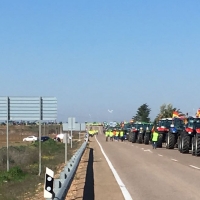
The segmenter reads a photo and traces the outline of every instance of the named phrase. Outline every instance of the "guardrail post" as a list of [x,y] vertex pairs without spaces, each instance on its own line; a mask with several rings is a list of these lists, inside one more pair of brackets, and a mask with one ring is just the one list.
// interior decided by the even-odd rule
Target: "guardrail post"
[[[88,137],[87,137],[84,142],[74,155],[71,158],[66,165],[63,170],[60,174],[60,178],[58,179],[54,179],[53,190],[53,197],[50,199],[59,200],[64,200],[70,187],[72,181],[77,169],[82,156],[86,148],[88,140]],[[47,197],[43,196],[47,199],[45,200],[50,200],[49,197]]]

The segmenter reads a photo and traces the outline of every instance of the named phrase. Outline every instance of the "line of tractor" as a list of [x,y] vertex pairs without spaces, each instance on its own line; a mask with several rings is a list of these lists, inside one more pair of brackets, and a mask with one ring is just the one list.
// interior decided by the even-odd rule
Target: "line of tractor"
[[157,124],[140,122],[130,123],[125,124],[123,128],[129,142],[142,144],[142,143],[147,145],[151,143],[152,133],[155,128],[159,134],[157,145],[158,148],[161,148],[165,146],[166,149],[173,149],[177,148],[182,154],[191,152],[192,156],[200,156],[200,118],[195,117],[191,117],[183,118],[176,117],[174,118],[163,118],[159,120]]

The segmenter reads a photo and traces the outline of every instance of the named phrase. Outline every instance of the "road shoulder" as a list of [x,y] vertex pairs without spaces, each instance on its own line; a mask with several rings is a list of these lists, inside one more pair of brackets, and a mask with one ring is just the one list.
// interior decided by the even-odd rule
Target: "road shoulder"
[[67,200],[77,199],[90,200],[88,199],[103,200],[103,199],[110,200],[124,200],[121,190],[114,177],[111,170],[108,165],[106,160],[103,155],[98,144],[95,140],[95,138],[90,138],[90,141],[88,146],[82,158],[73,182],[69,192],[68,195]]

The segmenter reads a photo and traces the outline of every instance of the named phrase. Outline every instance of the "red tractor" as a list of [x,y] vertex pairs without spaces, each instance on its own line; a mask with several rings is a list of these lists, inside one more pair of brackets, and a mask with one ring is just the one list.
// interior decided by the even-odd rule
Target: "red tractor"
[[188,122],[185,127],[185,129],[180,135],[178,146],[181,153],[189,153],[189,150],[192,150],[192,155],[199,156],[200,156],[200,118],[190,117],[189,116],[187,120]]
[[157,126],[157,130],[159,134],[159,137],[157,146],[161,148],[162,148],[162,143],[166,143],[167,137],[167,135],[169,131],[170,126],[172,123],[172,118],[164,118],[160,119],[158,124]]

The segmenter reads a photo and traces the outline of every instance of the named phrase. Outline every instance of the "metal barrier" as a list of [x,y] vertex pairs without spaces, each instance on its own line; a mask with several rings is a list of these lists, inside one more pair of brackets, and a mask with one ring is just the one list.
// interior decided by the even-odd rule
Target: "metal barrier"
[[49,199],[50,198],[46,198],[46,200],[64,200],[70,187],[77,169],[82,156],[86,148],[88,142],[88,138],[86,138],[84,143],[82,145],[72,157],[68,162],[64,169],[60,174],[60,178],[58,179],[54,179],[53,194],[53,198]]

